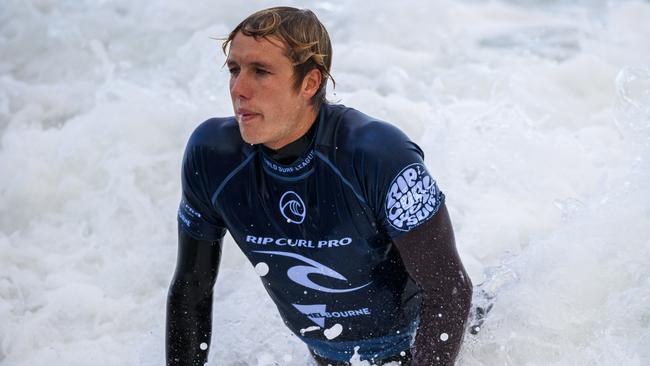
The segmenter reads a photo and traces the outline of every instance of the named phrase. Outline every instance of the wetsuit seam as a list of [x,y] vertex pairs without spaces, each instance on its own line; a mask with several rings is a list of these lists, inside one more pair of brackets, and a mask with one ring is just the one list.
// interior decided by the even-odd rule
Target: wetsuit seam
[[249,163],[256,154],[256,152],[252,152],[246,159],[230,172],[218,187],[215,191],[211,198],[212,203],[215,207],[218,196],[225,187],[226,184],[240,171]]
[[328,158],[318,151],[315,151],[315,155],[328,165],[341,180],[345,184],[349,187],[358,199],[367,206],[368,204],[365,198],[359,193],[357,191],[351,182],[348,181],[333,163],[331,163]]

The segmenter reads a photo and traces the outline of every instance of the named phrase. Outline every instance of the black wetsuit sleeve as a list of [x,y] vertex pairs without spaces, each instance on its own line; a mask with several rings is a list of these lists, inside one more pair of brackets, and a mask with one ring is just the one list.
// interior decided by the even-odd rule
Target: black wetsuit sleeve
[[196,239],[179,227],[178,252],[176,269],[169,289],[167,303],[166,342],[166,366],[203,366],[206,362],[211,341],[212,319],[213,288],[216,280],[221,255],[222,239],[207,241]]
[[394,240],[408,273],[422,290],[422,303],[420,313],[420,320],[413,348],[413,366],[453,365],[460,349],[472,298],[472,283],[463,266],[456,248],[453,230],[447,209],[443,203],[433,217],[405,234]]

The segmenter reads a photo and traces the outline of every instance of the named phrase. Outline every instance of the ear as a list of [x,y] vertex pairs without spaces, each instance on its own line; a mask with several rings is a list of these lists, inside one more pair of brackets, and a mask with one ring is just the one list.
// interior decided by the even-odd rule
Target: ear
[[312,98],[318,91],[321,84],[322,76],[321,72],[317,69],[313,69],[307,73],[303,79],[302,86],[301,90],[303,94],[308,99]]

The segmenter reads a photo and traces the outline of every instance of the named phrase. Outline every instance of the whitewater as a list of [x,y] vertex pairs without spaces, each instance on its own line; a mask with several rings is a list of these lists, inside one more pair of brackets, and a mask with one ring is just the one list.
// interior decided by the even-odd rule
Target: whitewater
[[[328,98],[398,125],[423,148],[428,168],[446,195],[460,254],[475,285],[495,296],[495,304],[481,332],[466,336],[457,365],[650,365],[650,27],[650,1],[423,0],[402,2],[322,1],[284,1],[285,5],[312,8],[328,28],[334,45],[333,70],[337,88],[328,90]],[[279,4],[266,1],[3,0],[0,4],[0,366],[164,365],[165,302],[176,259],[176,212],[180,197],[180,164],[185,143],[194,127],[209,117],[233,115],[219,39],[252,11]],[[313,365],[305,346],[287,330],[253,269],[228,235],[215,292],[213,338],[208,365],[244,366]]]

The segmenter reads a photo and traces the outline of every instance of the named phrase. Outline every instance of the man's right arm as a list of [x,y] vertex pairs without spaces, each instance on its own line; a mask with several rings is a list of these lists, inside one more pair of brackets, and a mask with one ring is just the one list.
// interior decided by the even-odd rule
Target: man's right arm
[[213,288],[216,280],[221,254],[222,242],[223,238],[211,241],[195,239],[184,230],[179,227],[178,234],[178,253],[176,269],[169,290],[167,302],[166,345],[166,366],[202,366],[206,363],[211,340]]

